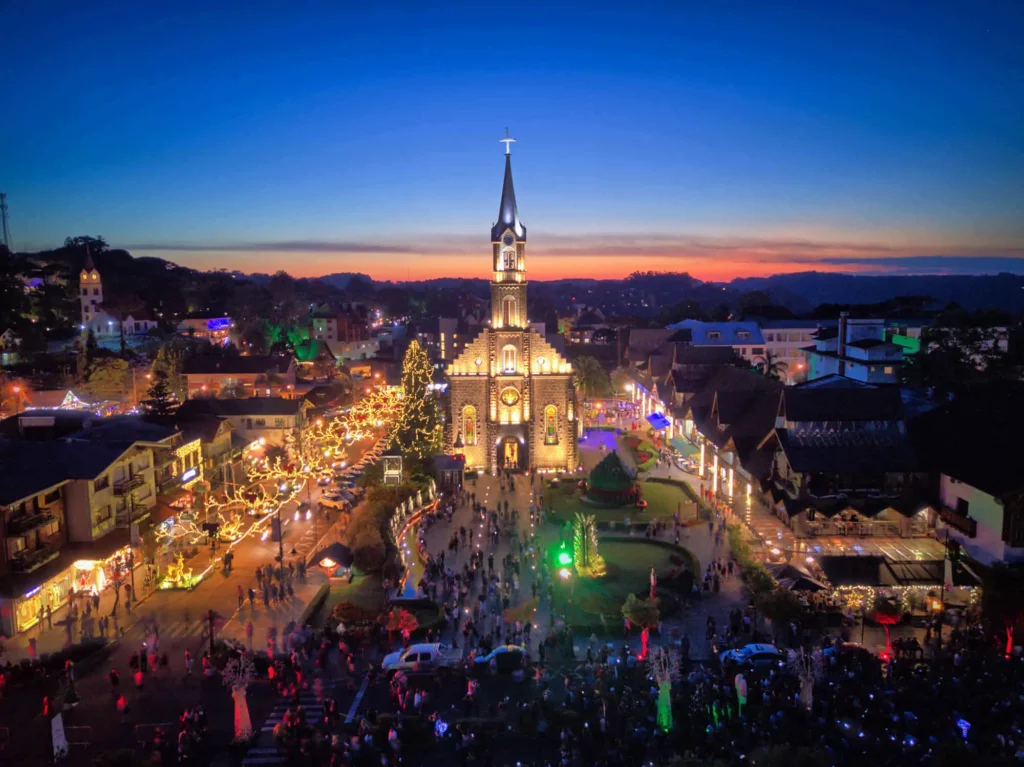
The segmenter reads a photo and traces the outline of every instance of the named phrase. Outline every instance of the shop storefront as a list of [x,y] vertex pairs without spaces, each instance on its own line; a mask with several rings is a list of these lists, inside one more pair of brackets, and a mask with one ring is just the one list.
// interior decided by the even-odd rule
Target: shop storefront
[[47,606],[53,613],[67,604],[67,596],[73,587],[74,579],[74,567],[68,567],[43,583],[30,589],[21,596],[8,600],[11,606],[9,611],[5,606],[2,612],[2,631],[9,634],[25,632],[44,620]]
[[135,563],[134,554],[130,546],[125,546],[104,560],[79,560],[74,563],[74,589],[76,595],[95,595],[101,593],[111,581],[120,581],[125,582],[130,576],[131,570]]

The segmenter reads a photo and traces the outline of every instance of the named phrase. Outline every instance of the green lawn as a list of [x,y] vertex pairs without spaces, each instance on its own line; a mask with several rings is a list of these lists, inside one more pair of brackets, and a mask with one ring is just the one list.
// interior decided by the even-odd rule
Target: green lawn
[[565,481],[557,489],[546,485],[544,492],[544,505],[550,510],[549,518],[561,521],[572,521],[577,511],[595,515],[598,522],[622,522],[627,515],[634,524],[660,518],[671,519],[676,510],[682,508],[681,519],[686,520],[696,518],[696,507],[694,501],[681,488],[667,484],[649,481],[640,481],[642,495],[648,504],[647,509],[641,509],[631,504],[611,509],[593,507],[583,502],[574,481]]
[[327,600],[327,613],[336,604],[343,602],[349,602],[369,610],[381,610],[384,606],[384,600],[382,586],[380,577],[375,574],[362,574],[357,572],[353,581],[350,585],[346,580],[336,580],[331,583],[331,588]]
[[[565,585],[563,589],[573,589],[573,622],[583,622],[586,616],[593,617],[603,615],[611,628],[617,631],[622,620],[621,606],[629,593],[646,593],[649,588],[651,567],[661,576],[678,566],[671,562],[672,555],[678,553],[671,546],[655,544],[640,538],[633,541],[619,541],[602,539],[599,544],[599,553],[605,560],[607,571],[605,576],[596,579],[576,578],[574,584]],[[691,568],[699,568],[699,564],[688,551],[682,554]],[[556,604],[563,608],[565,604],[556,596]]]

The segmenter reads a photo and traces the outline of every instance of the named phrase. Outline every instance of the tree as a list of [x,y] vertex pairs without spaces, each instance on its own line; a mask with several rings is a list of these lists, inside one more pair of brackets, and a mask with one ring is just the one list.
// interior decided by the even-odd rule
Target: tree
[[761,613],[771,620],[776,629],[791,622],[801,614],[802,605],[799,599],[793,592],[781,587],[776,587],[770,591],[763,592],[756,597],[757,606]]
[[982,616],[990,630],[995,634],[1000,631],[1005,637],[1005,656],[1010,657],[1013,648],[1015,631],[1018,623],[1024,616],[1024,567],[1000,564],[994,565],[984,573],[981,602]]
[[89,372],[86,384],[93,401],[108,400],[122,400],[128,389],[130,372],[128,362],[122,359],[114,358],[106,358],[95,361]]
[[65,248],[80,250],[78,249],[86,250],[92,254],[103,252],[109,248],[108,244],[102,236],[78,236],[74,237],[66,237],[64,244]]
[[642,630],[641,635],[642,647],[639,659],[645,659],[648,653],[649,631],[651,627],[657,626],[660,619],[660,612],[657,599],[640,599],[634,594],[629,594],[621,609],[624,617],[630,624],[640,626]]
[[256,677],[255,667],[251,656],[243,650],[239,655],[229,660],[222,672],[222,676],[224,683],[231,691],[234,702],[234,742],[242,742],[248,739],[252,734],[252,727],[247,700],[247,689],[249,685]]
[[179,405],[168,384],[166,374],[158,370],[153,376],[153,382],[147,392],[147,398],[141,403],[148,413],[158,418],[166,418],[172,415]]
[[630,383],[630,378],[625,368],[618,367],[609,375],[609,382],[613,395],[617,396],[621,396],[625,393],[627,384]]
[[418,621],[415,615],[404,609],[398,608],[392,610],[388,613],[386,627],[389,632],[400,634],[407,643],[411,635],[418,627]]
[[335,361],[331,358],[327,356],[320,356],[312,362],[312,370],[314,379],[331,381],[336,376],[337,372]]
[[901,606],[898,602],[879,595],[875,599],[870,615],[873,620],[885,629],[887,639],[885,653],[886,658],[892,657],[892,650],[890,630],[891,626],[898,624],[903,616],[903,611]]
[[403,453],[420,458],[426,458],[436,453],[440,448],[442,435],[437,404],[427,388],[432,381],[433,370],[426,353],[417,341],[413,340],[408,347],[403,361],[402,384],[402,409],[392,431],[391,444]]
[[586,577],[599,577],[605,573],[605,562],[599,553],[596,517],[592,514],[585,514],[577,512],[573,525],[574,537],[574,563],[577,573]]
[[765,354],[755,359],[755,366],[762,375],[775,380],[784,380],[788,371],[788,364],[778,359],[777,356],[767,351]]
[[156,381],[158,375],[162,375],[169,390],[179,402],[184,401],[187,397],[187,380],[183,373],[183,360],[184,356],[181,350],[177,349],[171,341],[160,346],[154,358],[151,370],[151,374]]
[[606,393],[610,387],[608,375],[601,366],[597,359],[591,356],[580,356],[573,363],[573,374],[575,386],[582,396],[586,398],[592,398]]

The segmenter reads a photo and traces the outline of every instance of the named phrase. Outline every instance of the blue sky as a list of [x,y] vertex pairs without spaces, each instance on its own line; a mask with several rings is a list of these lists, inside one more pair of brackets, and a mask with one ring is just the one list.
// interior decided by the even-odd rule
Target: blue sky
[[502,167],[500,134],[511,128],[519,208],[529,228],[534,275],[625,274],[638,268],[677,269],[711,279],[812,268],[885,271],[893,257],[949,255],[956,270],[971,270],[970,257],[1024,257],[1024,3],[608,3],[564,4],[242,3],[36,3],[1,7],[8,69],[0,84],[8,119],[0,121],[0,189],[8,193],[16,248],[50,247],[72,234],[103,234],[112,244],[202,268],[285,269],[301,276],[356,269],[382,278],[487,272],[488,230],[496,214]]

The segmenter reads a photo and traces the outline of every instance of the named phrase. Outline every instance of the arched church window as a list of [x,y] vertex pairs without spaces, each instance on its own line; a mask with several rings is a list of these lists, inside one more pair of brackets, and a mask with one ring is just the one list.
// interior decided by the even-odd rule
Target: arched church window
[[517,325],[517,303],[515,297],[511,296],[505,296],[502,301],[502,324],[506,327]]
[[546,445],[553,445],[558,443],[557,426],[557,408],[554,404],[544,407],[544,432],[545,436],[544,440]]
[[502,370],[505,372],[516,372],[517,368],[517,360],[516,362],[517,351],[514,345],[509,344],[503,347],[502,352]]
[[515,271],[517,268],[517,260],[515,248],[506,248],[503,252],[503,268],[507,271]]
[[466,405],[463,409],[463,422],[462,427],[463,439],[465,446],[472,446],[477,444],[476,423],[476,408],[471,405]]

